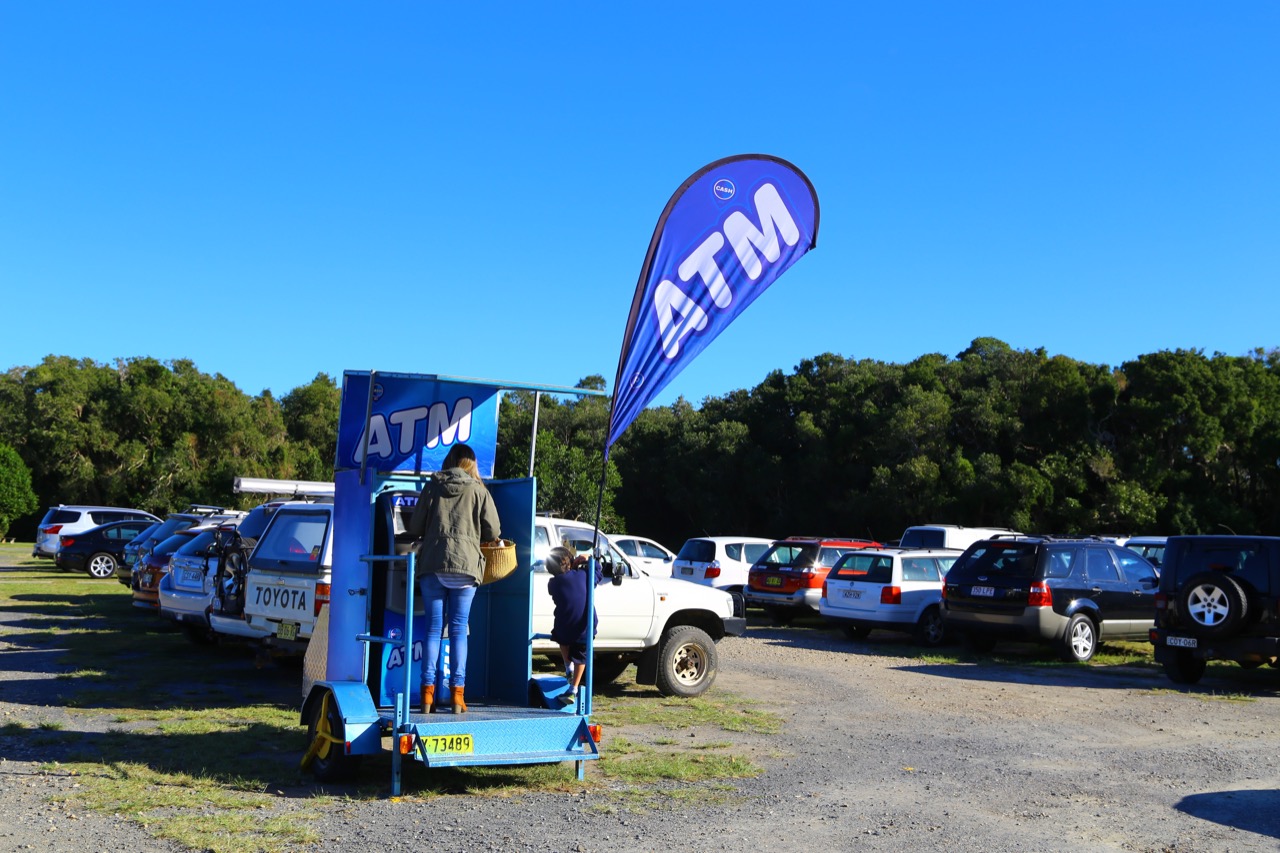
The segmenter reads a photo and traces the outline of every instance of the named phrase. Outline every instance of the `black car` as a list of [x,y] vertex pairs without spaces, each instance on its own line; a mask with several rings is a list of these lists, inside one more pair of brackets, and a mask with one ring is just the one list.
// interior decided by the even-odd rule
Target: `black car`
[[1207,535],[1169,537],[1166,545],[1157,603],[1156,625],[1149,633],[1156,657],[1171,680],[1179,684],[1193,684],[1202,677],[1208,660],[1229,660],[1251,668],[1266,664],[1280,666],[1280,537]]
[[1154,567],[1133,551],[1096,538],[1016,537],[983,540],[968,547],[946,575],[943,593],[943,617],[946,628],[966,636],[973,648],[989,651],[1000,639],[1041,641],[1055,645],[1067,661],[1086,662],[1093,657],[1101,640],[1114,638],[1145,639],[1154,621],[1157,577]]
[[156,522],[143,519],[111,522],[77,533],[60,536],[58,549],[55,556],[55,564],[64,571],[85,571],[93,577],[103,579],[111,577],[116,574],[122,561],[124,548],[131,541]]

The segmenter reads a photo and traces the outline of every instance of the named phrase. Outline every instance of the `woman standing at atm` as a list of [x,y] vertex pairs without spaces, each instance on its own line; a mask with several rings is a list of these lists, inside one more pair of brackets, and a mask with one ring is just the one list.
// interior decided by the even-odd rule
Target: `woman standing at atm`
[[480,478],[474,450],[462,443],[452,446],[440,469],[424,486],[406,531],[418,538],[416,578],[427,612],[427,637],[421,663],[421,713],[432,713],[436,688],[435,681],[446,613],[449,621],[452,704],[454,713],[466,712],[464,693],[468,648],[468,625],[470,609],[486,564],[480,543],[498,539],[501,527],[493,500]]

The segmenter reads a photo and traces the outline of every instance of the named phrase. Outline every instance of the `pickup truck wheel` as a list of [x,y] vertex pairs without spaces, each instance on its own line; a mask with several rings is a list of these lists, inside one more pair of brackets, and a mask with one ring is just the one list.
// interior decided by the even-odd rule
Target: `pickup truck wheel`
[[[344,731],[343,721],[332,693],[326,692],[320,702],[314,704],[310,713],[308,723],[308,755],[312,755],[310,768],[317,781],[324,783],[348,782],[354,779],[359,768],[360,757],[346,755],[343,749]],[[317,742],[317,735],[324,735],[325,739]]]
[[1243,588],[1235,579],[1220,572],[1202,572],[1189,579],[1184,587],[1179,600],[1180,610],[1188,619],[1191,630],[1198,635],[1208,637],[1223,637],[1232,633],[1243,624],[1247,616],[1248,600]]
[[1162,665],[1167,676],[1173,683],[1190,685],[1198,682],[1202,677],[1206,667],[1206,661],[1195,657],[1188,649],[1177,649],[1163,660]]
[[632,661],[620,655],[614,654],[599,654],[594,656],[592,677],[595,684],[602,684],[611,683],[620,677]]
[[116,574],[118,563],[114,556],[105,552],[100,552],[92,555],[86,565],[88,573],[93,577],[99,579],[109,578]]
[[706,632],[694,626],[684,625],[669,629],[662,640],[659,658],[656,686],[663,695],[690,698],[702,695],[714,683],[718,663],[717,650],[714,642]]

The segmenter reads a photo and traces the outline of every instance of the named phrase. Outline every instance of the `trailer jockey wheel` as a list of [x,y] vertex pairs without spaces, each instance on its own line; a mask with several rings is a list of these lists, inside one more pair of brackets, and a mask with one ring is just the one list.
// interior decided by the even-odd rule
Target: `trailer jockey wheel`
[[319,703],[314,704],[308,719],[308,732],[309,746],[301,764],[305,770],[308,765],[317,781],[327,783],[347,782],[354,780],[359,768],[360,756],[345,755],[344,744],[344,728],[341,714],[331,692],[326,692]]

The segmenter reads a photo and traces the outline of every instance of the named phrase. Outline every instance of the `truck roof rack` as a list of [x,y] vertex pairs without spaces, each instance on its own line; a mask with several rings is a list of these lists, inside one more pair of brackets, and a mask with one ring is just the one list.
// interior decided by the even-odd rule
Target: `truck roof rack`
[[235,477],[232,491],[239,493],[249,493],[301,497],[333,497],[335,492],[334,484],[330,482],[290,480],[247,477]]

